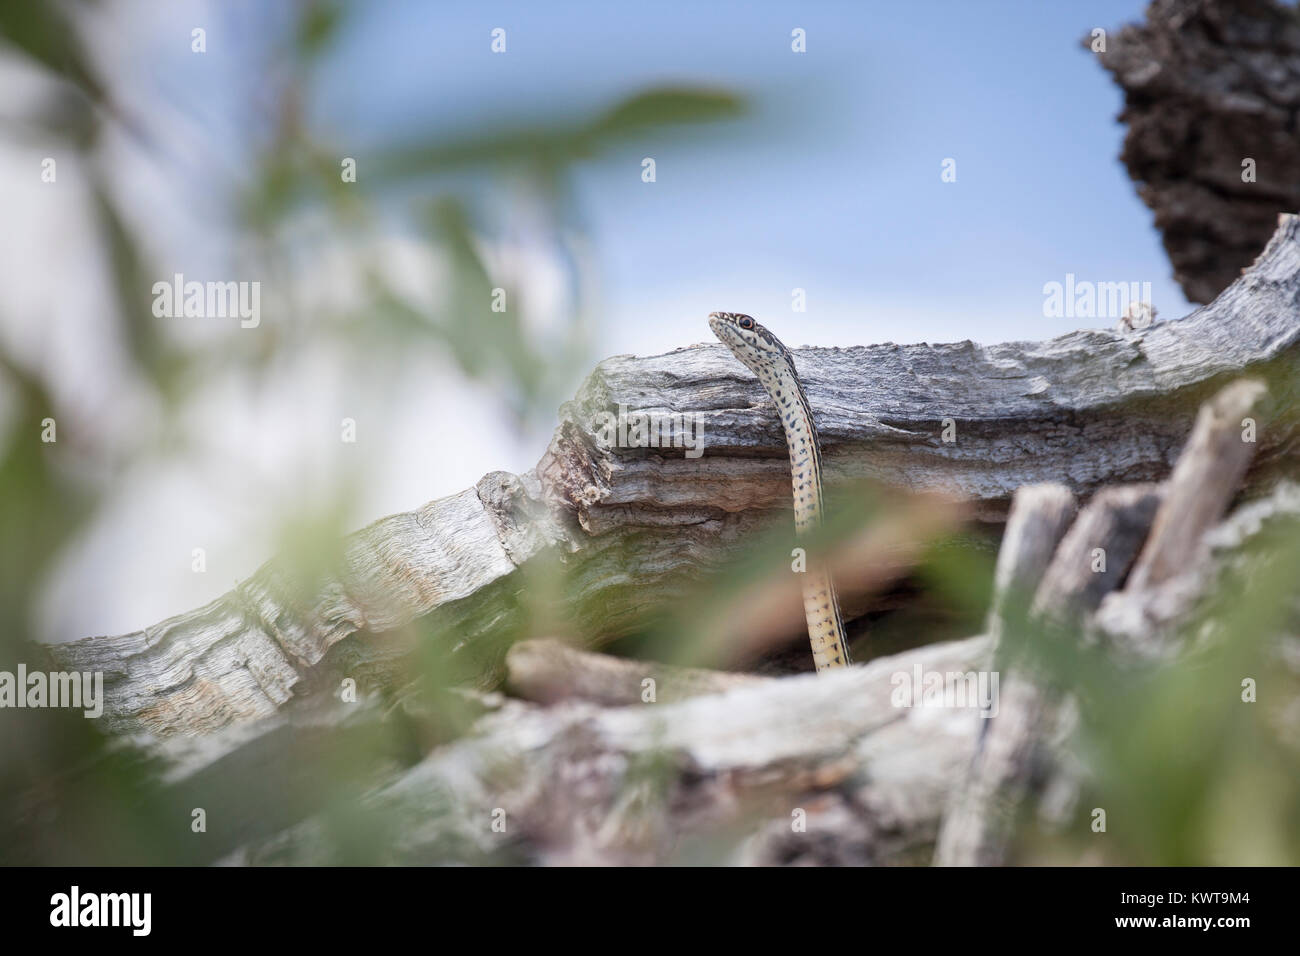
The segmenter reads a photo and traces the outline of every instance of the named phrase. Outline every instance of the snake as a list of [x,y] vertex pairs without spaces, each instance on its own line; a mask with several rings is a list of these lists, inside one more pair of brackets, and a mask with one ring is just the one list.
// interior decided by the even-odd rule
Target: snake
[[[715,311],[709,315],[709,326],[717,338],[757,376],[780,415],[790,459],[796,538],[802,538],[822,524],[824,507],[820,443],[809,403],[790,352],[775,335],[749,315]],[[808,561],[803,580],[803,603],[814,662],[818,671],[844,667],[851,663],[840,604],[825,561]]]

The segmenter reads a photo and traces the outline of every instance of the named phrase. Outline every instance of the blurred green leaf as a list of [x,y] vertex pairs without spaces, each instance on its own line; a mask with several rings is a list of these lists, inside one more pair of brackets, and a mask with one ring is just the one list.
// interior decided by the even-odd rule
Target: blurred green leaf
[[319,57],[335,39],[345,18],[346,10],[344,6],[334,0],[310,0],[304,4],[298,20],[296,38],[299,55],[305,60],[313,60]]
[[577,124],[558,119],[525,129],[509,128],[491,132],[476,132],[451,140],[442,132],[427,137],[425,141],[373,151],[370,162],[379,181],[390,182],[470,168],[479,171],[510,165],[533,167],[540,171],[554,170],[670,127],[733,119],[745,114],[745,99],[729,92],[668,88],[648,91],[629,98],[592,121]]
[[24,2],[20,0],[8,0],[0,4],[0,39],[17,49],[97,102],[106,102],[104,88],[94,72],[91,60],[82,44],[75,24],[68,14],[84,3]]

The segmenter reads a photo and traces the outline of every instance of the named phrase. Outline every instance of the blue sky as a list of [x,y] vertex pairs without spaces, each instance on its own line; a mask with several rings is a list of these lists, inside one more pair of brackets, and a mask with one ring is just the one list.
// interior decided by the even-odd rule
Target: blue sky
[[[1120,164],[1119,90],[1079,40],[1097,26],[1112,31],[1140,17],[1144,4],[1135,0],[1083,4],[933,0],[913,3],[383,4],[366,6],[332,59],[323,97],[334,133],[367,141],[413,119],[446,129],[598,110],[637,90],[663,82],[718,86],[751,94],[759,108],[754,118],[709,129],[698,143],[648,141],[584,165],[577,177],[582,217],[594,240],[602,284],[601,352],[659,352],[709,337],[702,317],[714,308],[753,312],[792,344],[847,345],[883,341],[1039,339],[1082,325],[1113,325],[1114,319],[1052,319],[1043,317],[1043,283],[1066,279],[1149,282],[1162,319],[1188,312],[1146,210]],[[507,29],[508,53],[491,54],[488,33],[497,26]],[[942,183],[939,166],[947,156],[957,160],[957,183]],[[656,158],[657,183],[640,182],[640,159]],[[806,30],[807,53],[790,52],[790,30]],[[806,289],[807,313],[791,311],[791,289]]]

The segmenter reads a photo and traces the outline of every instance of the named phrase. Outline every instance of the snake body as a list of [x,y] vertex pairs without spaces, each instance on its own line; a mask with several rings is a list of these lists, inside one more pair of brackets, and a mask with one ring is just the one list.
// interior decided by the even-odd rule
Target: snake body
[[[790,459],[796,534],[799,538],[821,523],[824,514],[820,447],[811,410],[789,351],[772,333],[747,315],[723,312],[710,313],[709,324],[716,337],[744,364],[755,373],[775,405],[782,422]],[[841,610],[828,567],[820,560],[809,560],[803,583],[804,608],[815,665],[819,671],[851,664]]]

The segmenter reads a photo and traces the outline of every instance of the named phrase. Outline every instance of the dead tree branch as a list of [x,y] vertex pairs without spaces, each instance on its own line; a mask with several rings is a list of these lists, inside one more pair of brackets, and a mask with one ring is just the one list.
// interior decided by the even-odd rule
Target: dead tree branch
[[[85,639],[55,648],[66,668],[104,671],[108,724],[118,732],[195,733],[274,714],[289,701],[335,690],[339,674],[360,675],[372,687],[389,686],[407,672],[416,623],[426,633],[449,634],[442,651],[485,685],[497,680],[505,650],[498,637],[524,616],[515,599],[521,567],[547,553],[562,555],[578,587],[571,600],[583,641],[593,644],[630,631],[646,610],[740,551],[748,534],[788,508],[787,460],[781,433],[757,382],[720,346],[696,346],[661,357],[615,357],[600,364],[562,415],[554,439],[534,474],[491,473],[473,489],[379,521],[348,539],[336,575],[308,582],[284,560],[273,560],[233,591],[199,609],[129,635]],[[1000,522],[1015,488],[1054,479],[1085,498],[1107,484],[1165,478],[1200,403],[1226,378],[1248,370],[1267,381],[1279,402],[1293,408],[1300,327],[1300,219],[1286,216],[1256,265],[1207,308],[1132,336],[1101,330],[1075,332],[1041,343],[922,345],[800,350],[795,354],[824,438],[828,478],[870,477],[900,487],[951,492],[974,502],[983,517]],[[690,460],[678,449],[602,447],[594,417],[620,408],[702,414],[707,452]],[[1298,423],[1287,417],[1261,435],[1247,487],[1259,487],[1271,469],[1294,461]],[[942,440],[943,420],[955,422],[958,441]]]

